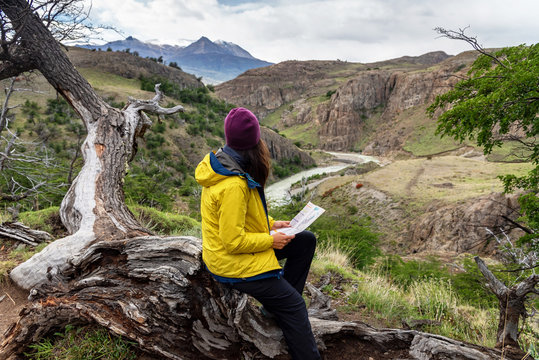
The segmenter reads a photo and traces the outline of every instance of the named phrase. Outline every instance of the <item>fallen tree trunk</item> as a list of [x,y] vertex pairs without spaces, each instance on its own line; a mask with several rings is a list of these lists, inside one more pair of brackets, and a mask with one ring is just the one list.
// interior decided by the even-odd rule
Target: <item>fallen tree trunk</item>
[[36,246],[40,243],[45,241],[52,240],[52,236],[47,232],[38,230],[34,230],[18,222],[6,222],[1,224],[0,225],[0,238],[12,240],[19,241],[32,246]]
[[[192,237],[174,237],[164,238],[147,236],[124,240],[102,241],[94,244],[72,261],[72,267],[69,272],[56,275],[54,281],[31,290],[33,304],[22,311],[20,319],[7,330],[0,346],[0,359],[13,358],[27,350],[28,345],[68,324],[98,324],[117,334],[137,342],[141,349],[168,359],[245,359],[288,358],[281,331],[272,320],[263,317],[247,296],[216,283],[201,267],[201,241]],[[414,330],[375,329],[363,323],[331,321],[311,318],[312,327],[320,349],[326,358],[375,359],[500,359],[499,350],[485,348]]]

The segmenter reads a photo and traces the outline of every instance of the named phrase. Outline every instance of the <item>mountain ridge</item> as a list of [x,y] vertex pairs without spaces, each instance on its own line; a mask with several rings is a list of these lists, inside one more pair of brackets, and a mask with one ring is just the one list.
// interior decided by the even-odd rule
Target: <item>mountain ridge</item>
[[391,151],[402,149],[405,139],[413,130],[414,124],[403,130],[402,134],[382,135],[382,129],[395,127],[399,117],[405,110],[419,112],[436,95],[455,84],[457,75],[464,71],[475,57],[467,53],[451,56],[441,51],[436,51],[417,56],[407,56],[368,64],[339,61],[287,61],[264,68],[250,70],[235,79],[216,86],[216,94],[229,102],[248,107],[258,115],[263,123],[277,130],[308,148],[321,147],[328,150],[353,151],[368,151],[372,154],[383,155]]
[[143,42],[129,35],[127,38],[106,43],[102,45],[81,45],[77,47],[95,50],[129,51],[143,57],[159,59],[166,63],[175,63],[187,72],[202,78],[205,83],[216,84],[232,79],[250,69],[272,65],[272,63],[253,57],[248,51],[233,43],[222,40],[212,41],[204,36],[187,46],[169,45],[165,44],[161,45]]

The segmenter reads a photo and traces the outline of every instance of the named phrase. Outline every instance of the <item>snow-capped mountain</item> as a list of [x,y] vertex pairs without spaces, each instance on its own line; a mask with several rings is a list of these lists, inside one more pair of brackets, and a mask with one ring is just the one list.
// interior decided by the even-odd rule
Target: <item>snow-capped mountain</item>
[[232,79],[249,69],[271,65],[271,63],[254,58],[248,51],[233,43],[220,40],[213,42],[204,36],[187,46],[160,45],[143,42],[130,36],[125,39],[111,42],[103,45],[81,45],[81,47],[105,51],[109,49],[113,51],[124,51],[128,49],[132,53],[136,53],[142,57],[148,57],[157,59],[161,58],[165,64],[174,62],[186,72],[194,74],[202,79],[206,83],[216,84]]

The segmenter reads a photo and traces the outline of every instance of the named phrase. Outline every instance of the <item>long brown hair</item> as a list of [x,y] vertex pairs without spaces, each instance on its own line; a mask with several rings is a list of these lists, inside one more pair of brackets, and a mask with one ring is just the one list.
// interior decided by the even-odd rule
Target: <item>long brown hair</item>
[[250,149],[246,150],[236,150],[243,158],[245,162],[245,170],[253,179],[264,187],[269,175],[271,167],[271,156],[267,146],[261,138],[256,146]]

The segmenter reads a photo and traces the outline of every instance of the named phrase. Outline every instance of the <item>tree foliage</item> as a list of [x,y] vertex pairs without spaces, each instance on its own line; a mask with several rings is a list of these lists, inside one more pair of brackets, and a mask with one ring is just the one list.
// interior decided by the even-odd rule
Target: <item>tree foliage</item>
[[527,234],[519,240],[519,245],[527,247],[528,252],[537,252],[539,247],[539,231],[538,226],[539,202],[536,197],[539,190],[539,44],[514,46],[490,52],[480,46],[475,37],[465,35],[465,29],[455,31],[438,28],[435,30],[446,38],[466,41],[480,53],[467,73],[467,77],[458,82],[453,89],[437,97],[426,111],[432,116],[443,110],[438,119],[437,135],[450,136],[461,141],[468,139],[483,147],[485,155],[502,145],[504,141],[511,140],[519,142],[524,149],[523,159],[530,162],[535,166],[524,176],[509,174],[501,176],[506,193],[519,188],[530,193],[519,199],[523,216],[519,219],[526,225],[521,227]]
[[[539,127],[539,43],[530,46],[522,45],[504,48],[490,53],[479,47],[481,54],[474,62],[468,72],[468,77],[457,83],[453,89],[437,97],[432,105],[427,110],[432,116],[439,110],[445,110],[438,118],[437,134],[450,136],[461,141],[468,139],[483,147],[485,154],[490,153],[494,147],[501,146],[505,140],[516,140],[526,148],[526,158],[536,166],[525,176],[506,175],[502,178],[507,192],[518,187],[537,191],[539,182],[539,145],[538,141]],[[440,32],[448,37],[462,39],[477,45],[475,38],[467,37],[461,33],[439,29]]]

